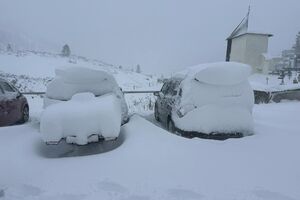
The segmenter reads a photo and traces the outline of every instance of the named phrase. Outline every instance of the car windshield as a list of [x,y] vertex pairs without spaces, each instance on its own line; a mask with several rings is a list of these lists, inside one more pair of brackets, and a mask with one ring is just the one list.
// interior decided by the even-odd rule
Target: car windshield
[[0,86],[0,95],[4,95],[4,92],[2,88]]
[[0,81],[0,87],[6,92],[15,92],[13,88],[7,83],[2,81]]
[[175,96],[177,93],[178,86],[180,85],[181,81],[179,80],[171,80],[166,83],[165,84],[162,89],[162,92],[166,95],[168,95]]

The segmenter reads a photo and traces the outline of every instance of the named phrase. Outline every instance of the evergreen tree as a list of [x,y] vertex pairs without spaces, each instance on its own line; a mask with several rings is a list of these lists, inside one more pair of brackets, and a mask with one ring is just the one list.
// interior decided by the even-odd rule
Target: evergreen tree
[[136,66],[136,73],[141,73],[141,68],[139,64]]
[[69,45],[67,44],[65,44],[62,49],[61,55],[64,57],[69,57],[71,55],[71,51]]
[[8,52],[12,52],[13,50],[11,44],[8,44],[6,49],[7,51]]

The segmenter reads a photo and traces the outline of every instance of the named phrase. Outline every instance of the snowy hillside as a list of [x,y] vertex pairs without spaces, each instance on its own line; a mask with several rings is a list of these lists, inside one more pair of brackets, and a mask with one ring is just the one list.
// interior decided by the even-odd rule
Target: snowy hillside
[[[72,56],[68,58],[62,57],[58,54],[54,54],[45,52],[23,51],[14,52],[10,52],[0,51],[0,70],[2,77],[9,76],[9,74],[14,75],[18,75],[14,77],[24,79],[21,75],[25,75],[29,79],[33,78],[37,78],[41,79],[54,77],[54,72],[55,68],[68,65],[81,66],[89,67],[103,70],[112,73],[123,90],[135,90],[147,88],[147,89],[152,88],[159,87],[156,83],[157,81],[148,76],[141,74],[136,73],[129,70],[120,69],[115,66],[98,60],[85,58],[80,56]],[[41,87],[44,85],[45,81],[40,81]],[[25,87],[31,91],[30,87]]]
[[57,45],[51,43],[42,39],[32,38],[28,35],[19,31],[20,30],[15,30],[9,29],[11,30],[5,29],[5,30],[0,28],[0,49],[6,49],[8,44],[13,48],[11,49],[21,49],[25,50],[28,49],[35,50],[39,50],[41,51],[46,49],[49,50],[53,50],[58,48]]
[[[22,92],[42,92],[46,91],[46,86],[50,80],[51,81],[54,76],[54,70],[58,67],[69,65],[81,66],[104,70],[114,75],[119,85],[124,91],[141,90],[159,90],[162,84],[158,83],[156,79],[146,75],[134,72],[128,69],[121,69],[118,67],[98,60],[85,58],[80,56],[71,56],[70,58],[62,57],[58,54],[54,54],[45,52],[25,51],[7,52],[2,50],[0,53],[0,77],[7,79],[12,83]],[[153,110],[154,102],[155,100],[153,94],[141,94],[133,95],[127,94],[125,97],[127,101],[130,112],[142,112],[150,110]]]

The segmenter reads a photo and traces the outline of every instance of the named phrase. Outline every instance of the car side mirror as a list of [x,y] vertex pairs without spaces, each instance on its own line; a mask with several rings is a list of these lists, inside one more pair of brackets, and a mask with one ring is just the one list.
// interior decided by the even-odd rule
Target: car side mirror
[[22,93],[18,92],[17,91],[17,95],[16,98],[20,98],[22,95]]
[[157,91],[153,93],[155,95],[153,96],[162,97],[163,95],[163,93],[161,91]]

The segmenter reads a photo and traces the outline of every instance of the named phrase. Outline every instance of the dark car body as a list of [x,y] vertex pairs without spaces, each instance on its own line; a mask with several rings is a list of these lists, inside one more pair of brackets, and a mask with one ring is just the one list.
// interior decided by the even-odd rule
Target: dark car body
[[169,128],[169,123],[172,122],[171,116],[172,110],[174,107],[174,103],[175,105],[176,98],[180,98],[179,90],[179,86],[182,80],[183,79],[175,78],[177,79],[173,78],[172,79],[166,80],[160,92],[155,94],[156,97],[157,95],[157,99],[155,105],[155,117],[157,121],[159,121],[168,128]]
[[5,80],[4,79],[0,79],[0,127],[3,126],[7,126],[12,125],[18,123],[23,123],[27,121],[28,121],[29,115],[29,108],[27,100],[19,91]]

